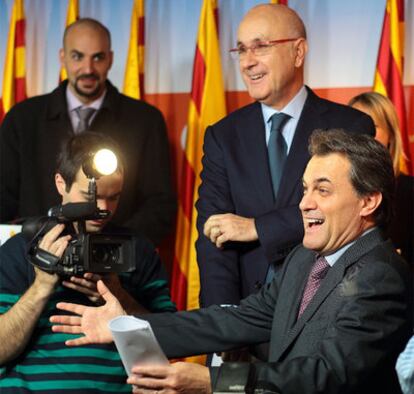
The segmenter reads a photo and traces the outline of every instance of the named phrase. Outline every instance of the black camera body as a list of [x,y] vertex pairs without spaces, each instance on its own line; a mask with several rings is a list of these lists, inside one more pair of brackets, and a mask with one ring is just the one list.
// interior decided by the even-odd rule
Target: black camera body
[[[28,254],[29,259],[34,265],[47,272],[62,275],[81,275],[86,272],[101,273],[113,272],[117,273],[130,272],[135,269],[135,238],[130,234],[86,233],[85,228],[85,220],[93,220],[105,218],[109,215],[108,211],[98,209],[95,202],[86,202],[84,203],[71,203],[51,208],[48,217],[38,217],[27,220],[23,225],[22,232],[29,241]],[[78,234],[73,234],[68,246],[60,258],[38,247],[38,243],[45,234],[58,223],[65,223],[67,227],[73,228],[73,222],[77,222]]]

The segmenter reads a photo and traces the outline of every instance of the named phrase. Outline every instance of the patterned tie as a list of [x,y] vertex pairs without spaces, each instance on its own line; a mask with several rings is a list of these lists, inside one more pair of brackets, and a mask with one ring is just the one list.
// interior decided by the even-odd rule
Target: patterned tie
[[79,123],[75,131],[75,134],[79,134],[87,130],[89,126],[89,122],[93,114],[95,113],[96,109],[92,108],[83,108],[79,107],[75,109],[75,111],[79,119]]
[[318,289],[320,285],[322,280],[326,275],[330,266],[329,265],[324,257],[320,256],[315,262],[308,277],[307,283],[303,294],[298,315],[298,320],[314,296]]
[[290,117],[289,115],[282,113],[277,113],[272,116],[272,122],[270,136],[268,143],[268,154],[270,171],[272,180],[272,184],[274,193],[274,198],[276,199],[279,187],[280,180],[283,172],[283,169],[287,155],[287,146],[284,138],[281,132],[282,128],[286,122]]

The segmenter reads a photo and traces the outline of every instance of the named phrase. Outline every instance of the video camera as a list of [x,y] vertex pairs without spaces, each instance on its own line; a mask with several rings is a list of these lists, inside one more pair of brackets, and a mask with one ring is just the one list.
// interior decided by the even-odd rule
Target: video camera
[[[82,167],[85,174],[89,180],[88,191],[90,202],[69,203],[51,208],[47,216],[32,218],[23,223],[22,233],[29,241],[28,256],[32,264],[47,272],[62,275],[81,275],[85,272],[103,273],[110,272],[120,273],[132,271],[135,267],[135,244],[134,237],[129,234],[119,234],[87,233],[85,221],[104,219],[110,215],[110,211],[99,209],[96,202],[96,180],[102,175],[108,175],[116,171],[116,166],[110,171],[98,173],[94,161],[101,151],[99,151],[88,160]],[[69,232],[72,236],[68,246],[60,258],[42,249],[38,245],[43,236],[58,223],[64,223],[66,228],[62,235],[68,234],[68,228],[73,228],[76,221],[77,235],[75,231]],[[103,160],[108,161],[107,155]]]
[[[116,234],[86,233],[85,228],[85,220],[92,220],[103,219],[109,215],[109,211],[100,210],[93,201],[83,203],[70,203],[50,209],[47,217],[41,217],[30,219],[23,224],[22,232],[30,241],[28,252],[29,260],[36,266],[47,272],[63,275],[80,275],[86,272],[102,273],[109,272],[131,272],[135,267],[135,253],[134,236],[127,234]],[[74,221],[78,223],[78,234],[73,235],[61,259],[38,247],[38,243],[45,234],[58,223],[64,223],[71,228]]]

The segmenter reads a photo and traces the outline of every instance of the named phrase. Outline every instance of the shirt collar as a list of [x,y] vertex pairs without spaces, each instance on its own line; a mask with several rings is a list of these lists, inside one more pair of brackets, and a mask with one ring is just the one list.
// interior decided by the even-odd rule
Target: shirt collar
[[361,236],[347,244],[342,247],[333,253],[328,255],[324,256],[330,266],[332,267],[345,252],[348,248],[349,248],[360,238],[364,236],[374,230],[377,227],[373,227],[364,231]]
[[273,108],[262,103],[261,104],[262,111],[265,123],[269,122],[272,116],[276,113],[282,112],[288,115],[294,119],[298,119],[300,116],[306,100],[308,95],[308,93],[304,85],[301,88],[291,101],[283,108],[279,112]]

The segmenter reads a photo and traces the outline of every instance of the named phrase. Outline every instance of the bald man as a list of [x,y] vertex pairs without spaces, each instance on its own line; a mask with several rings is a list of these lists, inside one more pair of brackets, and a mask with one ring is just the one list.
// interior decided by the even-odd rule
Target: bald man
[[94,19],[82,18],[67,27],[64,34],[63,47],[60,51],[60,59],[67,72],[68,79],[64,81],[51,93],[29,99],[13,107],[6,116],[0,128],[0,223],[9,222],[18,218],[45,214],[51,206],[59,204],[60,200],[54,184],[56,155],[63,141],[88,129],[110,136],[118,142],[126,158],[128,171],[125,175],[125,181],[119,209],[113,220],[117,224],[130,228],[137,234],[144,235],[156,244],[170,231],[175,212],[176,202],[171,186],[169,152],[165,122],[160,111],[147,103],[122,95],[107,79],[113,60],[110,33],[106,27]]
[[[307,148],[309,136],[314,129],[343,128],[349,131],[375,135],[374,125],[370,117],[358,111],[317,97],[311,89],[304,85],[304,66],[308,47],[305,26],[296,12],[283,5],[262,4],[252,8],[243,19],[239,27],[236,47],[230,51],[238,60],[241,74],[249,94],[256,101],[236,111],[207,129],[205,134],[202,179],[197,205],[199,238],[196,245],[201,279],[201,299],[203,307],[215,304],[238,304],[243,297],[256,292],[272,277],[289,251],[300,242],[303,236],[303,229],[299,206],[302,193],[301,178],[309,158]],[[282,145],[282,155],[275,159],[275,148]]]

